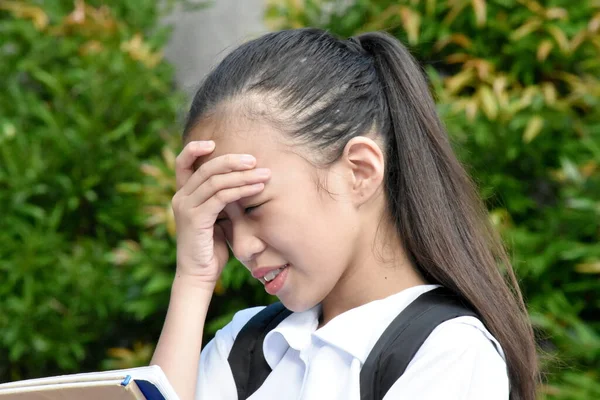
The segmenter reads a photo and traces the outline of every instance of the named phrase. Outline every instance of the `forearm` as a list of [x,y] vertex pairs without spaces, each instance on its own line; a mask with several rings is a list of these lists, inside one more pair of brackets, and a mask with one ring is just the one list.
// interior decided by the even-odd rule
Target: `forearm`
[[190,400],[194,398],[205,321],[209,305],[215,285],[202,284],[186,278],[176,277],[173,283],[168,311],[161,335],[152,359],[151,364],[159,365],[165,373],[181,400]]

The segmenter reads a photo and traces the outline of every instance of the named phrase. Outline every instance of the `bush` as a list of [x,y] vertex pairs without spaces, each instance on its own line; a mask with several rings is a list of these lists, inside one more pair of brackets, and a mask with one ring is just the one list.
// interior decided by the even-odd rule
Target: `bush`
[[455,0],[399,1],[383,0],[343,2],[322,0],[292,1],[272,1],[267,13],[273,28],[321,27],[345,37],[372,30],[386,30],[407,44],[422,63],[438,96],[438,105],[460,157],[469,167],[489,207],[491,219],[506,238],[544,351],[556,356],[559,361],[544,365],[548,375],[547,382],[539,388],[543,397],[558,399],[600,399],[600,318],[597,312],[600,302],[600,244],[600,2],[578,2],[559,0],[538,1],[530,0]]
[[160,50],[168,37],[168,28],[158,25],[159,10],[154,2],[91,1],[88,5],[81,0],[41,1],[0,1],[0,152],[0,299],[0,381],[98,368],[98,362],[106,356],[106,347],[118,345],[143,331],[139,324],[131,323],[124,306],[144,295],[138,282],[130,277],[140,271],[125,266],[117,267],[120,253],[113,250],[124,240],[138,241],[143,228],[138,197],[120,189],[122,183],[142,181],[141,161],[159,153],[171,131],[184,100],[173,88],[173,68],[163,61]]
[[[0,1],[0,132],[0,286],[0,381],[97,368],[121,368],[148,363],[165,315],[175,259],[174,227],[170,204],[174,189],[174,158],[181,146],[172,124],[184,101],[173,89],[172,68],[159,57],[169,30],[158,26],[159,11],[153,2],[94,1],[89,4],[64,0],[50,2]],[[346,37],[367,30],[387,30],[408,44],[423,63],[438,97],[438,107],[462,160],[469,166],[490,209],[490,216],[510,246],[542,348],[559,360],[545,365],[549,380],[539,388],[545,398],[574,400],[600,398],[600,323],[599,319],[600,227],[600,2],[509,0],[295,1],[276,1],[268,8],[268,20],[275,28],[319,26]],[[239,309],[273,300],[236,260],[232,258],[216,290],[208,320],[206,340]]]

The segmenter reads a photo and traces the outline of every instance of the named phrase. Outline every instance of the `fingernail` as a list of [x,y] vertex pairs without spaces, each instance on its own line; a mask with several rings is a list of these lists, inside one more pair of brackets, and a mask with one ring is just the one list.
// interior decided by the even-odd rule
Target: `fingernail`
[[248,166],[252,166],[254,163],[255,159],[253,156],[249,155],[242,155],[240,158],[241,163]]
[[201,147],[206,149],[211,148],[215,145],[214,141],[210,140],[211,141],[203,141],[199,142]]

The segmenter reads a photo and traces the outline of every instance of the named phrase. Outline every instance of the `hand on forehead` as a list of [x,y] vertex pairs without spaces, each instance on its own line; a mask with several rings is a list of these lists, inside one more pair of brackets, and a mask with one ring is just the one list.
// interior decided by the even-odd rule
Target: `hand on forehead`
[[248,154],[254,156],[257,161],[257,166],[265,163],[266,161],[275,157],[277,152],[284,151],[290,147],[283,142],[283,135],[276,131],[267,124],[260,124],[255,121],[241,120],[234,122],[216,124],[212,123],[203,124],[199,125],[191,131],[188,138],[188,142],[194,141],[211,140],[215,142],[215,150],[211,153],[198,159],[194,164],[195,169],[199,168],[202,164],[215,158],[228,154]]

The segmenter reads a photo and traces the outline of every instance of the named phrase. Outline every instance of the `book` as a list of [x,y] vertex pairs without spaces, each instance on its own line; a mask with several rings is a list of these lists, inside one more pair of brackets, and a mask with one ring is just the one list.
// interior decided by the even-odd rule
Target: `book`
[[116,400],[180,400],[160,367],[154,366],[99,372],[83,373],[26,380],[0,384],[0,400],[103,400],[107,399]]

